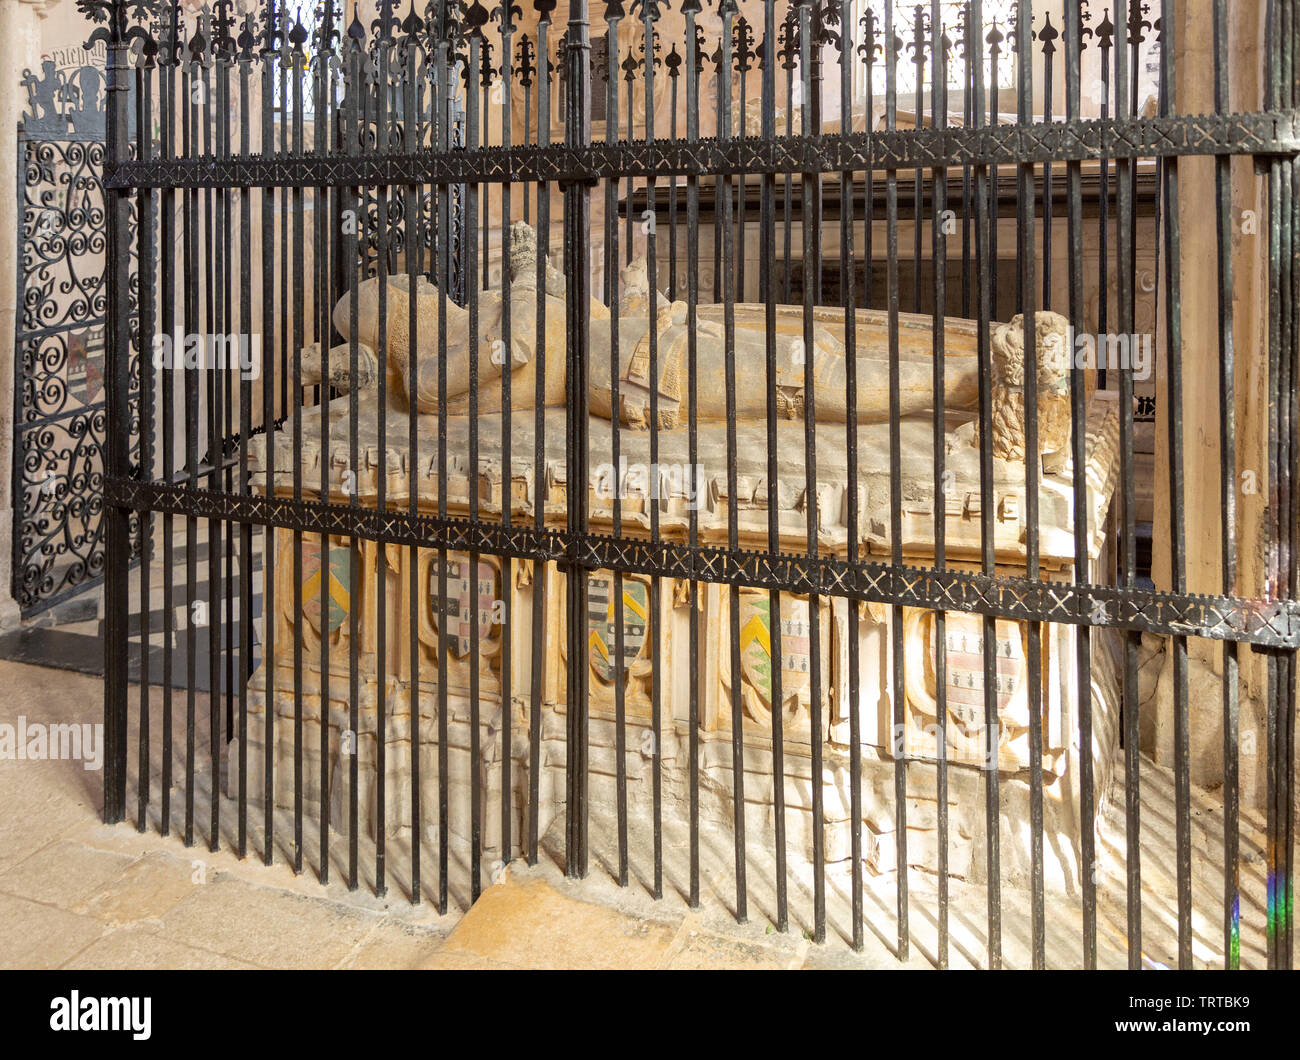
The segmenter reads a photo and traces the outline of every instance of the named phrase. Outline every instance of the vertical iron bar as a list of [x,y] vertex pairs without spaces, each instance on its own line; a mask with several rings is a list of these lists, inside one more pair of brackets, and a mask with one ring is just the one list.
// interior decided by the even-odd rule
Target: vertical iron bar
[[[720,194],[715,194],[715,211],[720,198],[722,214],[720,224],[715,220],[714,234],[715,244],[721,234],[721,281],[723,308],[724,395],[726,416],[728,548],[734,552],[739,548],[736,400],[735,329],[735,253],[733,224],[732,176],[722,174]],[[731,724],[733,831],[737,922],[747,922],[747,888],[745,854],[743,707],[741,697],[740,623],[740,592],[738,584],[730,586],[729,615],[729,651],[731,686]],[[724,142],[732,138],[731,118],[732,104],[731,80],[734,22],[737,9],[734,0],[721,0],[719,11],[722,22],[720,46],[719,85],[720,100],[718,138]]]
[[[153,350],[155,298],[153,229],[155,195],[151,188],[142,188],[137,191],[138,232],[137,241],[139,288],[139,397],[140,479],[150,482],[154,477],[153,432],[155,382]],[[150,625],[151,601],[150,572],[152,561],[152,513],[142,510],[137,513],[140,548],[139,593],[139,675],[140,713],[138,727],[137,831],[144,833],[150,792],[150,716],[151,660]],[[150,160],[152,140],[152,81],[154,64],[151,58],[142,58],[135,75],[136,99],[137,157],[141,162]]]
[[[267,490],[273,492],[276,476],[273,436],[275,419],[274,361],[276,308],[275,304],[274,261],[275,193],[271,185],[261,187],[261,237],[262,267],[261,302],[263,359],[262,370],[262,423],[268,442],[265,448]],[[275,599],[274,574],[275,530],[268,526],[264,530],[263,565],[263,658],[265,662],[264,767],[264,863],[269,866],[273,861],[275,789],[274,781],[276,692],[275,681]],[[263,153],[270,155],[274,149],[274,38],[276,31],[273,11],[268,13],[268,30],[262,60],[262,103],[261,144]],[[323,466],[328,466],[328,459],[322,459]]]
[[[438,254],[438,346],[437,367],[438,423],[437,476],[438,517],[447,518],[447,418],[445,414],[447,389],[447,329],[440,323],[448,319],[449,288],[451,284],[451,186],[447,182],[436,186],[434,208],[437,218],[434,244]],[[437,679],[439,840],[439,888],[437,909],[441,915],[447,911],[450,825],[449,815],[448,632],[446,619],[438,623]],[[437,22],[435,33],[436,57],[431,105],[434,139],[440,151],[449,151],[452,137],[450,121],[455,94],[450,83],[454,74],[450,56],[449,30],[444,13]],[[437,562],[438,601],[447,600],[448,552],[444,547],[439,549]],[[467,277],[466,286],[472,286],[472,274],[466,261],[460,275]],[[471,244],[475,235],[471,231],[466,234]]]
[[[614,683],[615,709],[615,750],[618,880],[620,887],[628,883],[627,826],[626,732],[623,615],[623,574],[617,570],[612,573],[612,608],[614,620],[614,656],[611,667]],[[618,284],[619,241],[618,222],[618,180],[605,180],[604,280],[609,312],[610,351],[619,351],[620,322]],[[622,495],[624,487],[621,458],[620,406],[618,381],[620,357],[610,355],[611,417],[611,460],[614,473],[612,504],[612,532],[617,537],[622,535]],[[621,7],[611,6],[606,8],[606,142],[618,142],[618,23],[622,13]],[[629,178],[627,204],[629,226],[627,234],[628,254],[631,250],[631,182]],[[632,81],[629,67],[628,90],[628,139],[631,135]]]
[[[932,260],[933,292],[932,342],[933,346],[933,388],[934,560],[936,570],[943,571],[947,567],[946,548],[947,502],[949,475],[946,469],[946,396],[945,385],[947,278],[948,167],[936,167],[933,172]],[[934,613],[936,712],[936,783],[938,860],[937,869],[937,931],[936,964],[942,970],[949,965],[949,841],[947,715],[947,615],[941,610]],[[935,43],[935,69],[932,85],[932,125],[939,129],[947,129],[948,85],[947,53],[943,43],[945,36],[939,0],[932,0],[931,13],[932,39]],[[851,667],[851,678],[857,675],[856,667]]]
[[[187,847],[193,845],[196,693],[196,583],[197,517],[191,513],[186,514],[186,680],[185,823],[184,842]],[[195,265],[198,256],[195,231],[196,189],[189,188],[184,195],[182,286],[183,291],[185,334],[194,334],[197,330],[197,285],[194,281]],[[198,488],[198,383],[195,371],[184,365],[186,470],[186,488],[192,491]],[[194,80],[191,66],[184,75],[182,86],[182,154],[190,158],[194,150],[194,113],[193,94]]]
[[[500,859],[504,865],[512,861],[512,768],[513,670],[512,647],[514,579],[514,560],[507,554],[501,560],[502,612],[501,631],[501,728]],[[510,252],[512,188],[505,182],[500,189],[501,207],[500,241],[501,255],[503,367],[501,379],[502,525],[507,528],[511,525],[513,500],[512,369],[512,282]],[[501,95],[501,143],[507,151],[512,143],[511,115],[512,51],[511,0],[502,0],[500,29],[502,90]]]
[[[167,573],[163,579],[162,606],[162,691],[163,711],[160,828],[162,836],[170,833],[173,756],[173,699],[174,599],[174,518],[169,512],[162,517],[162,569]],[[173,335],[175,319],[175,239],[176,197],[174,189],[169,187],[161,190],[159,240],[161,308],[161,326],[164,334]],[[174,9],[160,60],[159,91],[160,117],[160,157],[165,160],[174,158],[176,53],[179,46],[177,14]],[[176,399],[175,374],[173,370],[164,375],[160,394],[162,445],[161,469],[163,481],[171,486],[175,475],[175,411]]]
[[[423,835],[421,745],[419,684],[420,650],[418,604],[420,597],[419,570],[419,549],[412,545],[405,551],[407,606],[407,643],[408,653],[407,694],[410,723],[410,770],[411,868],[410,901],[413,906],[422,903],[422,861]],[[412,182],[403,187],[402,210],[407,292],[407,331],[410,350],[419,350],[418,294],[424,236],[422,188]],[[413,25],[402,39],[402,145],[408,152],[424,146],[417,107],[421,86],[417,81],[417,63],[420,52],[418,29]],[[420,490],[417,481],[422,468],[418,455],[418,399],[408,399],[413,407],[407,422],[407,511],[412,518],[419,515]],[[418,357],[409,359],[409,394],[419,394]],[[376,351],[383,365],[386,350]],[[432,64],[433,56],[425,51],[425,62]]]
[[[588,707],[585,633],[587,618],[587,571],[584,544],[587,531],[589,333],[589,247],[590,187],[572,181],[564,184],[564,256],[566,280],[566,380],[566,439],[568,619],[568,721],[566,771],[567,793],[566,875],[581,879],[587,872],[587,715]],[[587,0],[572,0],[566,53],[568,89],[565,112],[566,146],[577,151],[590,145],[590,50]]]
[[[366,217],[363,189],[353,184],[347,190],[347,209],[354,212],[354,223],[343,228],[343,265],[337,272],[344,284],[348,306],[348,371],[351,384],[348,389],[347,476],[342,484],[348,506],[355,511],[359,506],[360,475],[359,404],[356,384],[359,366],[358,328],[359,324],[359,234],[364,228]],[[361,648],[359,616],[360,580],[360,546],[354,534],[347,535],[349,580],[348,635],[348,733],[350,748],[346,753],[348,765],[348,890],[359,889],[359,761],[361,753],[359,652]],[[342,151],[349,156],[359,155],[363,133],[361,100],[364,90],[359,38],[355,34],[361,27],[355,18],[348,31],[348,64],[345,76],[344,103],[347,111],[341,117],[341,130],[345,140]],[[322,578],[322,629],[326,627],[327,581]]]
[[[1236,506],[1237,485],[1235,411],[1235,279],[1232,240],[1231,159],[1225,156],[1216,160],[1216,243],[1218,271],[1221,545],[1221,586],[1225,596],[1238,592],[1237,579]],[[1224,809],[1224,959],[1227,970],[1240,968],[1239,845],[1239,662],[1237,642],[1224,641],[1223,703]],[[1224,114],[1230,111],[1228,48],[1227,0],[1215,0],[1213,13],[1215,113]]]
[[[802,347],[804,406],[804,458],[806,501],[806,547],[809,558],[817,559],[819,516],[817,500],[814,303],[819,294],[820,216],[818,201],[821,173],[803,172],[800,179],[803,271]],[[814,908],[813,942],[825,942],[826,923],[825,900],[825,847],[822,773],[823,767],[820,654],[820,597],[815,591],[808,594],[809,630],[809,662],[813,874]],[[814,112],[815,85],[809,81],[813,69],[812,0],[799,0],[797,7],[799,23],[800,65],[803,134],[808,137],[818,133],[818,119]]]
[[[1090,970],[1096,967],[1096,883],[1094,766],[1092,755],[1091,644],[1089,624],[1079,624],[1074,632],[1077,671],[1075,689],[1078,706],[1079,745],[1080,863],[1084,966]],[[1082,163],[1074,161],[1067,163],[1067,221],[1069,248],[1069,318],[1076,328],[1082,319],[1084,304]],[[1081,113],[1082,70],[1082,0],[1071,0],[1066,5],[1066,121],[1078,120]],[[1087,484],[1083,475],[1073,475],[1074,582],[1082,585],[1093,580],[1088,543]],[[1073,467],[1086,467],[1087,383],[1083,367],[1071,354],[1070,379]],[[1101,195],[1105,199],[1104,172]]]
[[[886,171],[887,290],[890,422],[889,426],[890,526],[891,564],[902,567],[902,451],[900,398],[901,375],[900,354],[899,289],[898,172],[891,168]],[[903,608],[895,603],[891,609],[890,626],[896,853],[897,958],[905,962],[910,954],[909,897],[907,823],[907,775],[906,720],[903,626]],[[897,66],[900,41],[895,31],[893,0],[885,0],[886,91],[886,125],[889,130],[897,130]]]
[[[1027,360],[1024,371],[1026,530],[1026,575],[1031,582],[1040,579],[1038,382],[1039,358],[1037,335],[1035,264],[1035,183],[1033,163],[1019,165],[1018,212],[1019,301],[1023,318],[1024,348]],[[1029,621],[1027,672],[1029,707],[1030,837],[1031,845],[1031,966],[1037,971],[1045,967],[1042,675],[1042,622]],[[1033,92],[1032,6],[1030,0],[1019,0],[1017,26],[1018,121],[1023,125],[1032,124]],[[996,750],[988,768],[995,770],[1000,767]]]
[[[764,303],[765,331],[768,549],[774,554],[780,551],[778,436],[779,407],[777,395],[776,292],[772,271],[775,254],[775,174],[764,172],[762,178],[760,209],[760,297]],[[776,929],[782,932],[788,931],[783,719],[779,704],[783,702],[782,674],[783,646],[780,591],[771,588],[768,593],[771,671],[771,722],[776,900]],[[776,97],[775,53],[777,32],[773,0],[764,0],[764,38],[766,53],[762,68],[762,137],[773,140],[776,135],[775,101]],[[788,286],[789,210],[784,215],[787,228],[785,282]]]
[[[293,871],[299,875],[303,870],[304,724],[303,674],[304,670],[303,623],[295,621],[293,642],[294,706],[294,844]],[[301,354],[307,331],[303,304],[300,300],[295,306],[293,321],[292,439],[293,459],[293,496],[296,502],[303,499],[302,435],[303,391]],[[293,233],[293,289],[305,298],[304,227],[304,189],[297,185],[292,193]],[[303,74],[306,69],[306,59],[300,44],[295,44],[292,55],[293,83],[293,154],[304,156]],[[303,604],[303,533],[296,529],[293,534],[293,613],[301,616]],[[241,539],[241,547],[252,553],[252,527],[245,524],[246,536]],[[242,592],[248,597],[245,607],[251,617],[251,571]],[[242,77],[246,92],[247,63],[241,63]],[[249,284],[246,264],[242,271],[245,287]],[[317,336],[321,342],[327,341],[327,336]],[[251,644],[251,627],[246,640]],[[247,221],[245,216],[245,239],[247,235]]]
[[[653,898],[662,897],[662,685],[661,664],[662,633],[660,614],[662,586],[660,576],[651,578],[649,628],[651,644],[651,718],[653,757],[652,766]],[[644,91],[645,141],[652,142],[655,138],[654,111],[654,51],[656,36],[654,27],[657,11],[653,4],[645,3],[642,7],[644,51],[646,57]],[[649,379],[659,380],[658,341],[658,306],[657,231],[651,226],[646,245],[647,267],[653,301],[648,314]],[[659,464],[659,387],[653,385],[650,389],[650,465],[657,477]],[[675,221],[676,181],[669,187],[670,233],[670,273],[675,273]],[[658,503],[650,503],[650,536],[652,542],[658,542],[660,534],[660,509]],[[647,178],[646,197],[648,209],[655,210],[656,184],[654,176]],[[675,296],[675,285],[670,278],[669,300]],[[673,66],[672,90],[675,104],[676,78]]]
[[[331,261],[337,245],[337,234],[333,227],[336,192],[317,187],[315,212],[318,226],[316,242],[316,306],[319,319],[318,339],[321,359],[321,383],[318,389],[320,421],[320,468],[319,499],[327,504],[330,497],[330,400],[332,396],[330,358],[333,332],[332,311],[334,304]],[[320,713],[319,781],[320,787],[320,883],[328,883],[330,871],[331,772],[330,745],[331,674],[327,614],[327,593],[330,575],[330,549],[328,536],[320,533],[317,537],[318,568],[316,575],[322,617],[319,621]],[[332,65],[333,54],[332,31],[329,21],[322,25],[316,61],[316,101],[314,119],[314,148],[319,156],[331,155],[335,138],[331,129],[335,88]],[[264,624],[269,630],[273,614],[266,605],[267,573],[264,568]],[[332,0],[325,0],[325,19],[333,18]]]
[[[105,602],[104,821],[110,825],[122,821],[126,812],[126,792],[129,656],[129,592],[130,512],[124,507],[106,506],[104,514],[105,554]],[[124,478],[129,472],[129,456],[131,322],[128,307],[130,252],[130,190],[106,188],[107,226],[107,293],[110,318],[107,337],[106,422],[105,470],[111,478]],[[107,45],[107,165],[115,166],[129,158],[128,121],[129,77],[126,42],[119,36]],[[111,18],[125,20],[125,9],[114,7]]]
[[[853,173],[847,169],[840,173],[840,263],[844,313],[845,355],[847,500],[848,515],[846,560],[851,567],[858,563],[859,511],[857,330],[857,294],[855,285]],[[852,946],[860,952],[863,946],[862,805],[860,627],[859,600],[846,600],[848,615],[848,676],[851,884]],[[843,123],[848,123],[852,105],[852,8],[850,0],[839,0],[839,14],[841,31],[840,108]],[[775,494],[769,491],[769,508],[775,508]],[[775,656],[774,672],[781,665],[781,656]],[[773,700],[773,714],[779,713],[779,703]],[[917,251],[917,273],[919,277],[920,255]],[[920,233],[919,215],[914,220]],[[866,210],[869,224],[870,208]]]
[[[546,275],[550,244],[550,191],[547,182],[538,182],[537,189],[536,319],[537,325],[535,348],[536,364],[533,472],[534,494],[534,525],[539,535],[544,530],[546,505],[545,402],[546,350],[545,346],[547,306]],[[541,715],[544,695],[545,665],[545,644],[544,640],[546,589],[549,565],[543,557],[533,559],[532,637],[532,665],[530,679],[529,752],[529,820],[528,863],[534,866],[538,860],[539,828]],[[538,71],[537,144],[544,149],[550,142],[550,108],[549,11],[542,0],[538,26]]]
[[[698,467],[697,386],[699,277],[698,272],[699,238],[699,176],[693,172],[687,174],[687,320],[688,451],[691,485],[689,496],[698,499],[700,486],[696,472]],[[700,887],[699,768],[699,704],[700,682],[698,675],[691,675],[688,698],[689,784],[689,906],[693,909],[699,907]],[[685,20],[688,61],[686,101],[688,143],[699,141],[699,81],[703,57],[696,38],[696,16],[702,9],[699,0],[684,0],[681,10]],[[699,583],[692,577],[689,584],[689,616],[688,653],[690,659],[699,659]],[[688,516],[688,544],[692,550],[691,575],[694,571],[693,550],[698,547],[699,537],[697,505],[692,504]]]
[[[1125,630],[1122,693],[1123,740],[1125,751],[1128,946],[1130,970],[1140,968],[1142,950],[1141,865],[1140,738],[1137,685],[1137,635]],[[1121,544],[1122,585],[1129,590],[1136,586],[1136,492],[1133,474],[1133,377],[1126,365],[1107,365],[1108,370],[1115,368],[1119,386],[1120,437]],[[1131,335],[1133,319],[1134,277],[1129,267],[1134,218],[1130,169],[1136,163],[1122,157],[1115,162],[1118,203],[1117,228],[1118,311],[1120,328]],[[1129,57],[1127,0],[1116,0],[1116,119],[1123,120],[1129,116],[1128,105]],[[1177,260],[1170,259],[1171,276]]]
[[[988,577],[996,573],[993,510],[992,415],[992,382],[990,352],[990,331],[995,293],[996,246],[994,233],[997,222],[993,208],[997,182],[996,168],[983,164],[975,166],[975,255],[978,260],[977,309],[977,353],[979,369],[979,391],[980,477],[981,572]],[[982,617],[982,637],[985,747],[988,758],[985,768],[985,829],[987,889],[988,962],[991,969],[1001,968],[1000,831],[999,782],[996,735],[998,728],[994,649],[996,631],[995,620],[985,613]],[[985,82],[982,64],[977,62],[974,74],[973,122],[976,128],[985,125]],[[983,40],[983,0],[972,0],[970,17],[975,45]],[[996,46],[994,42],[992,83],[991,121],[996,119]],[[996,35],[996,24],[990,34]]]
[[[375,894],[381,896],[387,893],[386,871],[387,793],[386,789],[388,716],[387,690],[388,668],[387,607],[387,542],[378,541],[374,543],[376,592],[375,626],[376,686],[376,745],[373,825],[375,841]],[[376,437],[377,455],[376,482],[376,509],[382,514],[387,508],[387,411],[388,397],[385,353],[388,343],[389,233],[389,187],[382,185],[375,189],[377,221],[376,245],[377,313],[377,330],[374,354],[376,361]],[[389,26],[380,26],[376,35],[377,82],[372,99],[374,110],[375,150],[383,154],[391,150],[389,138],[389,101],[391,41]],[[363,127],[362,134],[368,138],[368,127]],[[366,277],[364,267],[358,282]],[[417,410],[412,402],[412,419]]]
[[[248,826],[247,816],[248,722],[248,673],[251,668],[253,635],[251,564],[253,544],[253,523],[243,523],[240,530],[241,574],[241,650],[246,651],[248,663],[241,668],[239,716],[237,853],[242,860],[247,854]],[[251,189],[246,185],[240,188],[239,268],[240,282],[240,324],[242,335],[252,342],[251,223]],[[240,493],[249,493],[249,478],[247,444],[252,432],[252,411],[253,391],[251,377],[240,378]],[[240,154],[250,154],[250,59],[242,56],[239,63]],[[300,689],[301,679],[295,678],[295,690]],[[170,565],[164,567],[170,575]]]
[[[479,485],[480,469],[478,427],[479,403],[479,359],[472,354],[479,349],[480,325],[478,262],[478,241],[474,234],[480,229],[478,181],[470,180],[465,186],[465,231],[470,234],[464,243],[464,271],[468,304],[469,395],[468,412],[468,470],[469,519],[476,524],[479,519]],[[481,644],[479,614],[479,552],[470,550],[468,578],[470,589],[469,614],[470,659],[469,702],[470,849],[471,902],[479,897],[482,887],[482,773],[480,679],[479,657]],[[473,89],[473,78],[480,65],[483,42],[480,27],[474,27],[469,36],[466,87],[466,149],[473,150],[479,146],[479,98]],[[485,208],[482,226],[485,239],[488,227]],[[440,409],[440,419],[445,418],[445,404]]]

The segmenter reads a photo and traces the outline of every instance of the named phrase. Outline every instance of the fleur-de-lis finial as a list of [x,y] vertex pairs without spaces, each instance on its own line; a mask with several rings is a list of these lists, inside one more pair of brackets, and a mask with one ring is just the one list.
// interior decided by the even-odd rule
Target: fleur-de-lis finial
[[1150,13],[1150,4],[1145,2],[1140,3],[1134,2],[1130,9],[1128,22],[1129,44],[1135,46],[1144,43],[1146,39],[1145,31],[1152,29],[1152,23],[1144,17]]
[[955,27],[956,39],[955,54],[963,60],[967,59],[971,43],[971,35],[968,5],[959,9]]
[[377,8],[377,16],[371,23],[371,32],[377,42],[392,43],[401,30],[401,25],[396,13],[396,0],[379,0]]
[[1092,17],[1089,7],[1089,0],[1077,0],[1079,7],[1079,40],[1078,45],[1080,53],[1088,47],[1086,42],[1088,38],[1095,38],[1095,33],[1091,26]]
[[151,38],[148,26],[154,19],[156,0],[77,0],[77,8],[89,22],[98,26],[84,43],[88,51],[101,41],[108,45],[142,43]]
[[705,37],[703,29],[696,23],[695,28],[695,37],[692,55],[692,67],[694,74],[698,77],[702,72],[705,59]]
[[927,36],[929,31],[929,15],[922,11],[919,17],[914,20],[913,29],[913,39],[907,43],[906,48],[912,52],[913,62],[919,64],[923,62],[928,48]]
[[560,78],[563,81],[567,80],[567,64],[566,60],[568,47],[568,35],[567,30],[560,35],[556,45],[556,57],[553,69],[557,71]]
[[469,10],[460,0],[451,0],[440,4],[440,15],[439,30],[441,37],[449,46],[449,54],[453,60],[462,59],[464,51],[463,44],[470,34],[468,26]]
[[862,30],[862,38],[856,49],[857,53],[867,66],[871,66],[882,51],[882,46],[879,39],[879,19],[873,9],[867,8],[859,19],[859,25]]
[[315,51],[319,54],[333,51],[339,36],[339,14],[336,4],[336,0],[320,0],[316,10],[316,28],[314,34]]
[[[160,44],[160,65],[175,67],[179,63],[183,48],[183,23],[179,2],[168,3],[168,21],[161,27],[162,33]],[[255,25],[252,11],[246,17],[250,25]]]
[[278,51],[278,43],[280,35],[280,12],[275,2],[268,2],[263,9],[262,18],[261,52],[266,55],[273,54]]
[[213,7],[212,29],[213,37],[213,50],[220,57],[226,57],[234,48],[234,41],[231,34],[231,29],[234,24],[233,11],[233,0],[215,0]]
[[502,0],[502,2],[493,8],[491,14],[491,19],[499,23],[502,36],[508,37],[515,31],[515,19],[522,18],[522,9],[511,0]]
[[820,47],[833,46],[838,52],[841,48],[841,36],[837,28],[839,24],[839,15],[838,4],[833,0],[813,0],[810,23],[812,40]]
[[[1006,38],[1008,42],[1009,50],[1013,53],[1019,53],[1019,8],[1018,4],[1013,3],[1010,9],[1008,19],[1008,27]],[[1032,40],[1033,31],[1031,25],[1030,34]]]
[[522,85],[526,89],[532,86],[533,73],[537,72],[534,63],[537,48],[526,33],[521,36],[516,48],[515,69]]
[[753,68],[753,61],[755,57],[753,32],[746,18],[742,15],[736,20],[733,30],[733,58],[736,71],[743,76]]
[[797,10],[794,4],[790,4],[786,16],[778,30],[778,54],[783,69],[788,70],[795,69],[800,51],[800,34]]

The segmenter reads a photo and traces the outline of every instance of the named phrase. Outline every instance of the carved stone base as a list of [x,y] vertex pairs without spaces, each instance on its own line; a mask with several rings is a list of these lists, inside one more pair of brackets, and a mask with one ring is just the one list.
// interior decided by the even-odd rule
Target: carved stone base
[[[480,759],[470,761],[470,701],[450,689],[446,698],[448,831],[455,839],[469,840],[471,795],[476,784],[481,798],[483,871],[504,860],[500,832],[503,755],[510,755],[511,855],[521,856],[529,815],[528,699],[516,698],[510,706],[510,743],[503,748],[503,712],[499,700],[480,700]],[[303,814],[318,824],[321,813],[321,740],[327,740],[328,818],[334,831],[347,835],[351,757],[357,754],[359,819],[364,833],[374,838],[379,828],[377,778],[377,687],[373,680],[360,681],[357,735],[350,733],[347,672],[334,678],[324,732],[317,699],[305,688],[302,751]],[[1069,748],[1061,775],[1043,775],[1046,886],[1060,892],[1077,893],[1082,822],[1078,809],[1077,748]],[[948,767],[949,874],[976,883],[986,880],[985,770],[953,760]],[[868,744],[865,733],[861,757],[863,861],[869,874],[895,873],[899,851],[894,793],[895,764],[883,748]],[[390,678],[386,692],[384,829],[387,836],[410,840],[412,740],[409,684]],[[851,760],[840,723],[832,721],[822,755],[823,845],[827,864],[851,858]],[[783,781],[787,853],[794,863],[812,861],[814,817],[811,748],[795,731],[785,743]],[[939,835],[935,761],[907,757],[907,864],[922,871],[937,871]],[[999,770],[1002,882],[1009,886],[1029,885],[1029,774]],[[729,828],[734,818],[732,746],[727,726],[716,726],[699,734],[700,821]],[[565,715],[563,705],[549,700],[542,707],[539,753],[539,835],[564,813]],[[1094,634],[1093,707],[1098,791],[1106,791],[1118,710],[1118,687],[1107,634]],[[771,740],[747,724],[744,755],[746,819],[756,837],[771,832],[776,795]],[[419,698],[420,825],[426,844],[437,836],[439,790],[438,693],[422,686]],[[649,719],[628,714],[624,743],[629,813],[642,822],[651,820],[656,746]],[[682,718],[665,718],[659,749],[665,820],[686,820],[689,812],[689,724]],[[276,681],[272,755],[275,805],[288,811],[294,804],[294,701],[291,669],[281,668]],[[594,813],[612,816],[617,759],[617,725],[604,711],[593,710],[589,730],[590,787]],[[262,806],[266,741],[264,670],[250,684],[247,757],[249,803]],[[231,746],[227,791],[237,792],[240,754],[237,742]]]

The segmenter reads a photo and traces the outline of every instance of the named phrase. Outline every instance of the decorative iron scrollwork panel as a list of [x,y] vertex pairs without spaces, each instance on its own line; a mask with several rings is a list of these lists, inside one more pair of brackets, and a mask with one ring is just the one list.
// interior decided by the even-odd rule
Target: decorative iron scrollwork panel
[[[102,180],[106,152],[103,137],[102,71],[89,67],[71,73],[44,70],[42,78],[26,75],[32,107],[19,138],[18,194],[21,226],[13,482],[15,512],[11,591],[25,613],[40,609],[102,575],[105,562],[101,534],[105,438],[106,214]],[[132,356],[131,462],[138,460],[139,350]],[[128,291],[130,314],[135,317],[139,289],[133,260]],[[50,139],[27,139],[32,132]]]

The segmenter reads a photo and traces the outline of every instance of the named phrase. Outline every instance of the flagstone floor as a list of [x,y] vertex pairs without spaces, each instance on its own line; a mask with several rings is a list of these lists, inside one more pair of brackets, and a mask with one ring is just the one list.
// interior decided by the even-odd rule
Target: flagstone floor
[[[394,843],[387,896],[373,894],[373,848],[362,844],[360,887],[346,889],[346,839],[333,843],[329,885],[319,884],[311,839],[304,844],[306,870],[295,877],[284,857],[293,822],[278,820],[273,865],[263,865],[259,814],[249,814],[249,857],[237,858],[234,807],[222,799],[219,851],[209,850],[206,746],[197,756],[195,842],[187,847],[174,829],[184,821],[179,787],[172,836],[160,835],[156,791],[146,831],[100,823],[103,774],[80,761],[0,759],[0,966],[26,968],[211,967],[440,968],[561,967],[700,967],[709,968],[932,967],[935,953],[935,877],[911,872],[911,955],[905,963],[896,959],[895,884],[887,877],[866,880],[864,950],[851,950],[848,865],[829,866],[827,873],[828,940],[811,943],[811,874],[792,863],[789,877],[790,931],[777,932],[770,848],[759,833],[749,836],[749,922],[736,924],[731,835],[705,826],[701,835],[702,901],[697,911],[686,905],[689,843],[684,822],[665,822],[663,900],[649,897],[649,832],[642,822],[631,821],[631,886],[620,889],[611,876],[616,822],[600,813],[593,814],[591,875],[580,883],[563,878],[563,821],[546,836],[538,866],[513,863],[470,907],[465,850],[454,846],[448,913],[439,917],[431,899],[435,857],[426,861],[425,901],[411,905],[402,849]],[[1172,964],[1176,936],[1171,775],[1146,762],[1142,773],[1144,965]],[[0,661],[0,725],[100,722],[101,680],[92,676]],[[1197,790],[1194,795],[1194,956],[1199,966],[1221,965],[1221,810],[1214,796]],[[1099,961],[1120,968],[1126,962],[1122,790],[1113,788],[1099,827]],[[1242,818],[1242,966],[1263,965],[1263,865],[1258,814]],[[950,903],[952,966],[985,964],[986,889],[953,880]],[[1077,897],[1049,896],[1046,922],[1048,966],[1077,966],[1082,917]],[[1003,945],[1008,966],[1028,966],[1028,895],[1005,887],[1002,896]]]

